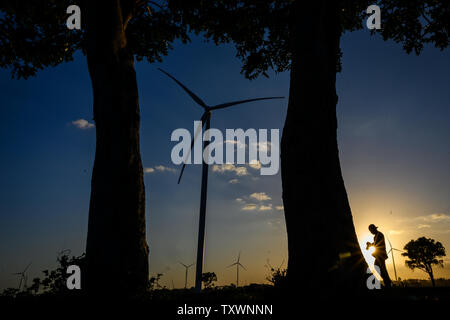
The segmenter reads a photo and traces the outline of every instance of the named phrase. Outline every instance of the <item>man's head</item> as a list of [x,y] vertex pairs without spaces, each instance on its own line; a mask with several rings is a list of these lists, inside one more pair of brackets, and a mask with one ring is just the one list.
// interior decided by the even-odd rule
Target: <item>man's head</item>
[[372,234],[376,234],[378,232],[377,228],[374,224],[370,224],[368,228],[369,230]]

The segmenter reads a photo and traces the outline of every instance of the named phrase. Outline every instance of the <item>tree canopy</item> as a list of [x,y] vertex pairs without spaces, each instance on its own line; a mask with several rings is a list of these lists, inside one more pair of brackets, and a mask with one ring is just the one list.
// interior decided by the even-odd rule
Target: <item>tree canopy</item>
[[[78,4],[81,9],[81,18],[82,26],[81,30],[67,30],[66,21],[69,16],[66,12],[67,7],[73,3],[67,0],[38,0],[27,2],[26,6],[22,1],[14,0],[1,2],[0,7],[0,67],[11,69],[13,78],[27,78],[35,75],[38,71],[48,67],[53,67],[65,62],[72,61],[76,51],[80,50],[86,55],[86,31],[85,26],[86,14],[84,5],[86,0],[81,0]],[[126,24],[128,47],[138,61],[145,59],[149,62],[162,61],[162,57],[168,54],[169,50],[172,49],[171,43],[176,39],[180,39],[184,43],[189,41],[188,28],[179,15],[174,15],[169,6],[151,1],[121,1],[122,15],[129,20]]]
[[424,271],[428,273],[432,266],[435,265],[443,267],[443,259],[438,259],[446,255],[445,249],[442,244],[438,240],[436,243],[434,239],[423,237],[421,237],[416,240],[412,240],[404,246],[405,253],[402,253],[402,255],[408,258],[405,262],[408,267],[412,269],[419,269]]
[[438,266],[443,267],[443,259],[439,259],[447,255],[446,254],[445,249],[442,244],[438,241],[437,242],[433,239],[424,237],[421,237],[416,240],[412,240],[407,243],[404,247],[405,252],[401,255],[410,259],[404,261],[407,267],[413,270],[415,269],[419,269],[427,273],[430,277],[432,281],[434,287],[434,280],[432,266]]
[[[242,62],[242,72],[248,79],[253,79],[261,75],[267,76],[267,70],[272,69],[279,73],[290,69],[293,49],[297,48],[301,50],[302,46],[301,39],[293,33],[293,27],[298,18],[293,15],[294,0],[225,0],[223,1],[191,1],[177,4],[171,8],[189,21],[192,29],[203,33],[206,38],[218,43],[231,42],[235,43],[237,51],[236,55]],[[381,8],[382,30],[373,30],[372,34],[379,33],[384,40],[392,40],[402,45],[406,52],[419,54],[426,44],[431,44],[438,48],[443,49],[448,46],[450,37],[450,5],[449,1],[424,0],[380,0],[376,1],[360,0],[343,0],[339,2],[341,15],[340,17],[342,32],[349,32],[362,29],[368,16],[366,12],[367,7],[373,3]],[[338,58],[337,70],[340,71],[340,62]],[[173,4],[178,1],[169,1]]]
[[[168,54],[173,40],[189,41],[189,32],[201,33],[207,38],[217,43],[234,41],[237,51],[237,57],[243,61],[242,72],[248,78],[253,79],[260,75],[267,75],[267,70],[273,69],[277,72],[289,71],[293,46],[299,46],[298,40],[293,36],[290,28],[295,18],[290,14],[294,0],[252,0],[194,1],[168,0],[157,3],[153,1],[121,1],[124,10],[130,17],[126,29],[129,46],[138,61],[145,59],[149,62],[161,61],[163,56]],[[72,60],[75,52],[80,49],[84,51],[85,29],[69,31],[66,26],[66,9],[72,2],[67,0],[35,0],[24,5],[21,1],[14,0],[0,3],[0,67],[12,68],[13,77],[22,78],[35,75],[38,70]],[[341,12],[342,32],[363,29],[367,6],[374,3],[380,6],[382,14],[382,29],[371,33],[378,33],[386,40],[391,39],[401,44],[406,52],[419,54],[427,43],[442,49],[448,47],[450,34],[450,5],[448,1],[424,0],[380,0],[376,1],[360,0],[356,1],[341,0]],[[85,0],[79,2],[82,12],[82,22],[84,27],[84,16],[83,5]]]

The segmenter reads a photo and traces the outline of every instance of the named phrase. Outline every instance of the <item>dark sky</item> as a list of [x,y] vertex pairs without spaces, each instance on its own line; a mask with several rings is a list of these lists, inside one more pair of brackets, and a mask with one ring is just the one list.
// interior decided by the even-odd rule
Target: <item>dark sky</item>
[[[421,56],[407,55],[398,44],[382,41],[365,30],[342,37],[343,71],[337,77],[339,99],[338,110],[340,155],[359,240],[365,242],[368,223],[375,223],[391,240],[394,247],[401,248],[409,240],[423,235],[437,239],[450,249],[450,80],[450,52],[427,47]],[[47,69],[28,80],[11,80],[9,71],[0,69],[0,148],[0,288],[17,285],[18,281],[11,273],[20,271],[32,260],[28,278],[39,275],[40,271],[55,266],[56,252],[69,247],[74,255],[84,252],[92,167],[95,149],[95,129],[88,124],[81,128],[72,122],[82,119],[92,123],[92,94],[85,58],[77,53],[74,62]],[[195,37],[190,45],[178,44],[162,64],[136,64],[141,108],[141,145],[143,164],[148,171],[145,175],[151,274],[164,273],[162,284],[182,286],[184,270],[177,262],[192,263],[195,257],[200,189],[200,165],[187,166],[182,184],[177,185],[178,167],[171,163],[170,152],[175,143],[170,141],[171,132],[179,127],[193,131],[193,121],[199,119],[202,111],[181,89],[156,69],[160,66],[176,76],[209,104],[265,96],[288,96],[289,74],[269,73],[271,77],[248,81],[240,73],[240,64],[231,45],[215,47]],[[267,273],[266,262],[279,266],[288,255],[282,207],[280,174],[273,176],[260,176],[257,170],[245,165],[247,174],[238,176],[236,171],[218,172],[210,171],[207,220],[205,270],[217,272],[220,285],[234,281],[234,270],[226,268],[242,250],[241,262],[249,269],[242,276],[243,282],[263,282]],[[211,126],[223,130],[230,128],[282,129],[288,104],[286,99],[254,103],[214,112]],[[403,267],[403,261],[398,257],[398,269],[402,277],[425,277],[418,272],[412,273]],[[450,274],[448,264],[437,276]]]

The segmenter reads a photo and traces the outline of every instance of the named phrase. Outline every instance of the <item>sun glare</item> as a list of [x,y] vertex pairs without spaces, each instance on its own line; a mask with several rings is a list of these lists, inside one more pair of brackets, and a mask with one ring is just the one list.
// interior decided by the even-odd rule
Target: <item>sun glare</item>
[[375,258],[371,254],[375,251],[375,247],[370,247],[367,251],[366,248],[366,243],[368,242],[372,243],[373,241],[373,237],[370,233],[366,233],[361,239],[360,244],[361,250],[366,261],[368,265],[368,266],[374,275],[379,279],[381,279],[381,278],[375,270],[374,268],[374,264]]

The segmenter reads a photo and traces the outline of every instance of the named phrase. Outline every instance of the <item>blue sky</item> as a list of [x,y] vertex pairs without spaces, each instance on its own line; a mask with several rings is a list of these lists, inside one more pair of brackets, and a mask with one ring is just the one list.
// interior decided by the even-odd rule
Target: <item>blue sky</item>
[[[368,223],[376,223],[398,249],[409,240],[423,235],[437,239],[450,249],[450,89],[450,52],[427,47],[420,57],[405,54],[399,45],[373,37],[366,30],[342,36],[343,72],[337,75],[339,136],[341,163],[359,238],[365,240]],[[34,78],[26,80],[11,80],[8,70],[0,70],[0,177],[0,288],[17,285],[18,281],[11,273],[19,271],[32,261],[28,278],[39,275],[41,271],[55,266],[56,252],[69,247],[75,255],[84,252],[91,176],[95,147],[95,129],[79,129],[71,123],[79,118],[92,122],[92,93],[85,58],[77,53],[74,62],[42,71]],[[161,64],[140,63],[136,64],[141,110],[141,146],[143,165],[147,168],[162,166],[177,170],[158,170],[145,174],[147,209],[147,224],[151,274],[164,273],[162,283],[170,287],[173,279],[177,288],[183,285],[184,269],[178,262],[190,263],[195,261],[201,165],[187,166],[181,185],[177,185],[178,167],[171,163],[170,152],[175,143],[170,141],[171,132],[178,127],[192,131],[193,121],[200,118],[202,110],[173,82],[156,69],[162,67],[183,82],[209,104],[265,96],[288,96],[290,74],[284,73],[248,82],[240,73],[240,64],[231,45],[217,47],[195,38],[190,45],[175,44],[175,48]],[[276,208],[282,205],[280,175],[262,176],[254,169],[247,167],[248,175],[238,176],[232,172],[220,173],[210,171],[207,218],[205,271],[216,271],[221,285],[234,281],[235,270],[226,268],[242,250],[241,262],[249,269],[242,274],[242,282],[263,282],[267,273],[266,260],[277,266],[288,257],[283,211]],[[231,128],[282,129],[288,103],[286,99],[254,103],[214,112],[211,126],[220,129]],[[396,260],[401,277],[425,277],[418,271],[412,273],[404,268],[400,255]],[[448,264],[438,275],[450,276]],[[243,210],[249,204],[255,204],[254,210]],[[193,271],[189,281],[193,285]],[[239,183],[228,183],[236,178]]]

